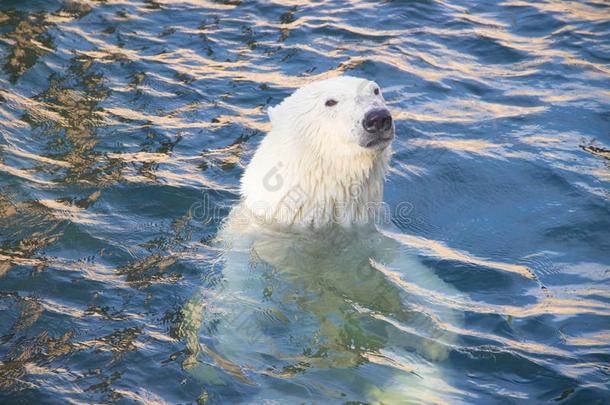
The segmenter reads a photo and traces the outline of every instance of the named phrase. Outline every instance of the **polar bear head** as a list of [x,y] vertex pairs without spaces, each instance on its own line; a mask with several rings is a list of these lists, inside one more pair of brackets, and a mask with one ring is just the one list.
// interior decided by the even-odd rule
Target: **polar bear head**
[[380,88],[375,82],[350,76],[342,76],[311,83],[299,89],[276,106],[269,108],[268,113],[274,130],[305,137],[319,152],[332,151],[333,158],[339,155],[358,155],[377,152],[387,147],[394,137],[394,128],[391,114],[387,108]]
[[264,221],[276,224],[301,227],[318,227],[335,223],[346,225],[369,223],[381,204],[384,177],[390,154],[390,144],[394,136],[394,126],[391,114],[386,106],[380,87],[374,82],[356,77],[342,76],[311,83],[299,89],[276,106],[269,109],[269,113],[272,129],[261,142],[242,178],[241,192],[245,207]]

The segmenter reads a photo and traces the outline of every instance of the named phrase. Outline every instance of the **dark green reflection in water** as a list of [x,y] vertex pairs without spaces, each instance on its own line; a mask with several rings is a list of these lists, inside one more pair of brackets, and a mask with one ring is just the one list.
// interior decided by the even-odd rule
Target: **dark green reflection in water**
[[[1,1],[0,5],[0,403],[61,403],[68,402],[245,403],[265,400],[292,403],[402,402],[411,395],[428,402],[479,403],[538,401],[608,402],[608,231],[608,108],[608,5],[602,1],[570,2],[344,2],[278,4],[258,2],[91,1],[27,1]],[[250,288],[214,303],[230,273],[213,241],[220,222],[236,199],[239,175],[268,126],[264,111],[306,82],[342,72],[377,80],[393,109],[398,134],[385,197],[391,208],[408,201],[409,217],[394,221],[404,239],[389,251],[415,256],[459,294],[432,294],[416,279],[408,283],[409,265],[392,267],[380,252],[360,247],[350,254],[311,255],[278,265],[261,255],[245,256]],[[447,358],[435,360],[420,347],[429,339],[446,342]],[[436,322],[428,312],[436,308],[458,314],[456,322]],[[434,395],[417,390],[419,380],[435,389]]]

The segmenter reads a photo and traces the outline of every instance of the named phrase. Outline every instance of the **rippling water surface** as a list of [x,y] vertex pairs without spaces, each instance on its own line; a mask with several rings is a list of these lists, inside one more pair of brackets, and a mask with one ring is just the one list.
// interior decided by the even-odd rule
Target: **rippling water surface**
[[[538,402],[601,403],[610,401],[610,8],[606,0],[582,1],[277,1],[114,0],[100,1],[2,0],[0,10],[0,403],[312,403],[401,402],[498,403]],[[217,253],[210,243],[221,220],[237,197],[238,178],[268,126],[265,110],[306,82],[345,73],[377,80],[397,119],[397,138],[385,198],[391,208],[406,201],[412,209],[393,224],[401,231],[398,240],[459,295],[430,295],[395,277],[391,289],[398,295],[419,295],[423,308],[439,304],[461,315],[461,324],[445,324],[452,335],[446,358],[433,360],[402,347],[425,332],[405,326],[390,307],[375,312],[375,303],[349,301],[350,291],[325,295],[326,314],[337,305],[339,315],[323,320],[328,331],[326,351],[303,350],[292,364],[269,356],[265,368],[235,364],[210,353],[193,353],[193,342],[212,341],[223,323],[222,316],[193,336],[188,327],[218,280]],[[426,394],[402,385],[402,377],[416,378],[427,367],[434,367],[442,378]],[[302,331],[296,318],[289,320],[291,333],[320,336],[304,319]],[[217,216],[192,215],[207,203],[216,208]],[[253,342],[251,351],[264,354],[267,349]],[[376,277],[389,281],[382,265]],[[303,305],[290,313],[307,312]]]

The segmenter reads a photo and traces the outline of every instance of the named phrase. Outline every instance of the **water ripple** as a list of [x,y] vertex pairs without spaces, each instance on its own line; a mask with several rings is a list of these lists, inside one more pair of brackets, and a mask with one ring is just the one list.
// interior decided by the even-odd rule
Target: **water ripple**
[[[609,283],[609,67],[610,8],[605,0],[468,2],[459,0],[310,2],[298,0],[265,2],[172,0],[53,1],[3,2],[0,8],[0,330],[0,402],[50,402],[234,403],[291,402],[480,403],[538,401],[607,402],[610,304]],[[214,339],[234,313],[207,319],[223,270],[212,242],[221,221],[238,195],[239,177],[269,124],[265,110],[307,82],[346,73],[378,80],[396,118],[397,138],[385,195],[390,209],[408,202],[409,213],[393,219],[395,228],[386,234],[404,251],[415,256],[455,290],[443,293],[414,277],[412,267],[395,268],[367,256],[363,272],[300,276],[304,291],[283,291],[271,270],[263,270],[265,307],[254,316],[278,347],[253,342],[238,346],[250,359],[243,367],[232,360],[232,353],[214,352]],[[429,350],[424,355],[413,348],[419,343]],[[311,328],[311,319],[318,317],[320,329]],[[246,321],[242,330],[256,332]],[[361,285],[347,283],[362,276]]]

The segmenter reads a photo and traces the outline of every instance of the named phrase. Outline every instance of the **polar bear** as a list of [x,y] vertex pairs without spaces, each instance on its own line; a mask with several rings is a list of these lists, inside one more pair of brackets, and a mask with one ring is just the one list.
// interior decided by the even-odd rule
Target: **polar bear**
[[[230,385],[235,382],[260,388],[240,398],[247,403],[299,402],[303,400],[326,403],[353,401],[380,403],[441,402],[451,396],[452,388],[446,384],[437,365],[445,362],[455,337],[442,326],[456,323],[455,318],[442,304],[428,300],[428,294],[454,292],[402,245],[376,230],[395,127],[380,88],[374,81],[344,76],[310,83],[268,111],[272,129],[260,143],[241,180],[241,202],[234,207],[219,232],[217,244],[221,251],[217,264],[221,280],[214,289],[207,289],[185,305],[183,331],[189,355],[184,364],[208,387]],[[220,368],[231,380],[216,373]]]

